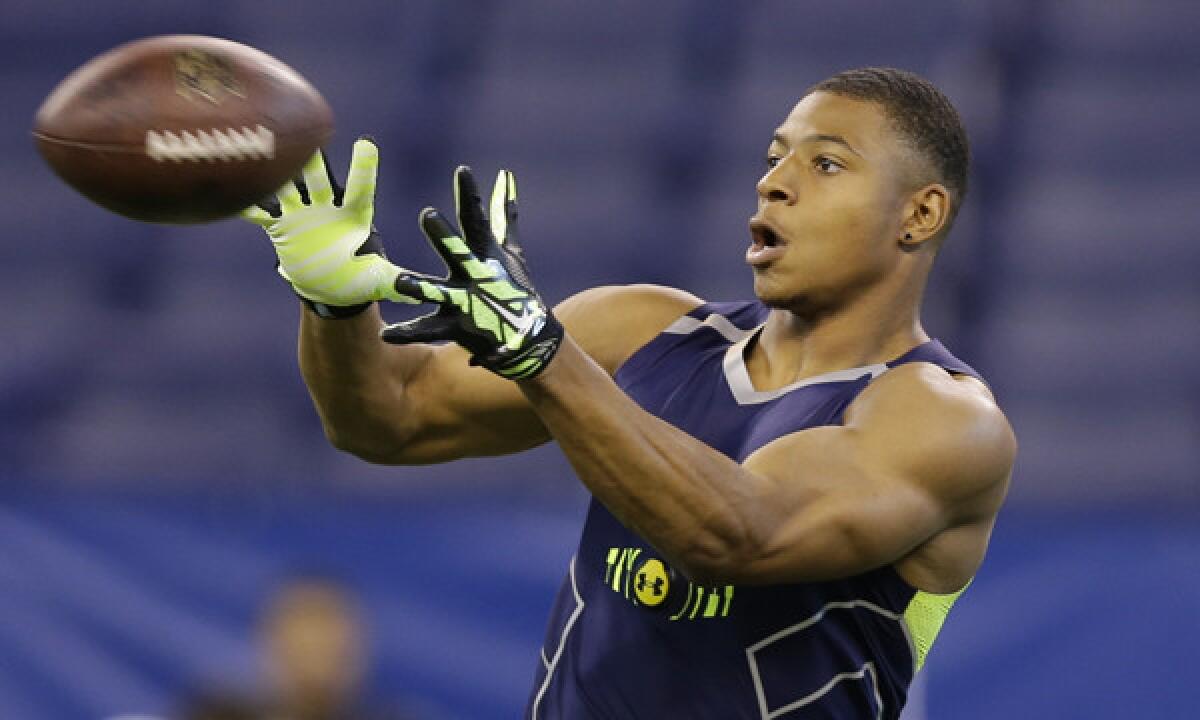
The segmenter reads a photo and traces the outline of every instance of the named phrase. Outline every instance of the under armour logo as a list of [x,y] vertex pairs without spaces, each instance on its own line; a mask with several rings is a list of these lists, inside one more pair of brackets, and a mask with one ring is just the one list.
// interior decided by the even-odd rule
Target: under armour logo
[[656,596],[662,596],[664,592],[665,579],[661,576],[656,576],[648,582],[646,572],[638,573],[636,588],[639,594],[646,592],[648,588]]

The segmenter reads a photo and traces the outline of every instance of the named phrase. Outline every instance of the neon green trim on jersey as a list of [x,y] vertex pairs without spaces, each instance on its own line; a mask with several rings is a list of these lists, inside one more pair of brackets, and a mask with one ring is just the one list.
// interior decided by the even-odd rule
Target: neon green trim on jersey
[[616,592],[621,592],[620,582],[623,577],[624,564],[629,551],[627,548],[621,550],[621,554],[618,558],[611,584],[612,589]]
[[671,621],[675,621],[681,619],[690,607],[693,593],[695,589],[694,583],[688,582],[688,592],[684,603],[680,609],[679,612],[670,618]]
[[605,582],[606,584],[610,582],[620,549],[616,547],[611,547],[608,552],[606,560],[606,571]]
[[623,583],[623,593],[625,598],[629,600],[629,588],[633,572],[633,567],[637,557],[641,552],[641,548],[631,549],[631,550],[625,566],[625,573]]
[[915,670],[919,670],[924,664],[927,655],[939,633],[951,608],[960,596],[969,587],[969,583],[958,591],[950,594],[937,594],[917,591],[903,614],[903,619],[912,641],[916,664]]

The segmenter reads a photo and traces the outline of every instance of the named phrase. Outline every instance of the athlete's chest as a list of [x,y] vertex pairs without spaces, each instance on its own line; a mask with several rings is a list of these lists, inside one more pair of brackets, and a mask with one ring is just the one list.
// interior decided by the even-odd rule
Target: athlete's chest
[[824,382],[812,382],[771,392],[754,392],[745,369],[741,343],[732,343],[698,333],[661,344],[652,362],[645,362],[617,374],[618,385],[645,410],[739,462],[764,445],[787,434],[814,427],[840,423],[845,408],[874,375],[869,369],[861,369]]

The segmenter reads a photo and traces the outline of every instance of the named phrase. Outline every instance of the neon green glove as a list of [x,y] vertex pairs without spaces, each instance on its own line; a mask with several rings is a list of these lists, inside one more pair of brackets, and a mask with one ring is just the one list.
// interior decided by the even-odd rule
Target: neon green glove
[[549,364],[562,340],[565,332],[530,281],[524,258],[516,237],[516,183],[511,171],[500,170],[490,203],[490,220],[484,213],[481,199],[470,169],[461,165],[455,172],[455,203],[461,234],[436,210],[428,207],[420,213],[421,228],[450,271],[445,279],[409,277],[407,287],[414,285],[422,300],[439,305],[435,313],[385,328],[381,336],[389,343],[400,344],[450,340],[472,352],[471,364],[483,366],[501,376],[513,380],[533,378]]
[[278,256],[278,272],[309,307],[323,317],[345,317],[356,315],[378,300],[413,303],[421,300],[408,291],[411,287],[401,276],[410,275],[387,260],[372,224],[379,149],[369,138],[359,138],[354,144],[351,164],[344,193],[333,177],[321,152],[316,152],[303,168],[302,180],[287,184],[276,193],[277,207],[251,206],[242,212],[243,218],[263,228],[270,237]]

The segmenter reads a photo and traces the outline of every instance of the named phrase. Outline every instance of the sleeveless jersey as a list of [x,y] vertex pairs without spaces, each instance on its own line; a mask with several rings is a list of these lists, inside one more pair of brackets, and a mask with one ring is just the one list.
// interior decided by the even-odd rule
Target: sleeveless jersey
[[[593,498],[579,545],[553,608],[525,718],[532,720],[602,720],[875,719],[898,718],[910,683],[957,595],[934,595],[914,590],[890,566],[835,581],[765,586],[700,586],[675,571],[646,541],[623,526]],[[904,363],[929,362],[957,374],[979,375],[935,340],[923,344],[891,362],[828,373],[773,391],[755,391],[746,370],[742,351],[770,312],[760,303],[707,303],[679,319],[637,352],[615,374],[619,386],[645,410],[678,427],[739,463],[760,447],[780,437],[811,427],[840,424],[846,407],[879,374]]]

